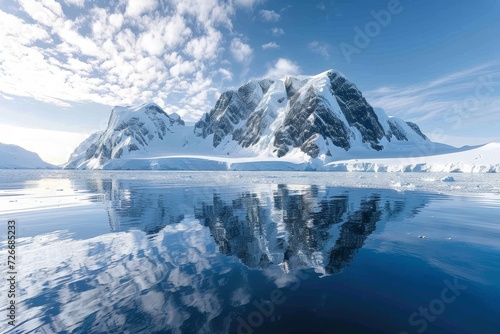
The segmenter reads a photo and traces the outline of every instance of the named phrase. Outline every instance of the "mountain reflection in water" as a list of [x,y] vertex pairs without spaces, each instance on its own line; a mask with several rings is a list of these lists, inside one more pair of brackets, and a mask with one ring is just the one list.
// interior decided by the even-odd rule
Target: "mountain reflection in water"
[[352,263],[372,232],[383,230],[389,221],[397,222],[415,215],[430,202],[432,196],[415,192],[400,192],[388,189],[362,189],[314,186],[278,185],[256,185],[225,187],[165,187],[131,180],[87,180],[87,189],[102,196],[91,199],[104,202],[112,232],[81,241],[61,231],[25,239],[20,246],[23,269],[19,280],[20,300],[19,312],[24,316],[17,329],[27,331],[36,328],[50,332],[166,332],[227,332],[233,330],[236,317],[252,311],[254,300],[265,300],[272,289],[285,287],[296,280],[298,272],[306,270],[316,274],[315,278],[339,273]]
[[[299,190],[291,190],[285,185],[278,185],[276,190],[267,193],[245,192],[240,194],[234,199],[228,198],[224,200],[220,194],[214,194],[212,200],[204,202],[195,208],[195,217],[208,227],[221,253],[238,257],[244,264],[252,268],[264,268],[272,264],[280,264],[285,272],[295,269],[313,268],[322,273],[331,274],[341,271],[350,261],[369,235],[376,229],[376,224],[399,215],[407,215],[413,212],[405,212],[405,201],[397,197],[395,192],[385,191],[383,195],[377,192],[364,196],[362,191],[358,191],[334,188],[320,188],[316,186],[303,187]],[[425,204],[422,200],[413,210]]]

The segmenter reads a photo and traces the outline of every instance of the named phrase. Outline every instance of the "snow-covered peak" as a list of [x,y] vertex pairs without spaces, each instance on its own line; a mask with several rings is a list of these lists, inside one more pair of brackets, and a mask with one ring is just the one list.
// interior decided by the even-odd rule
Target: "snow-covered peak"
[[173,133],[175,128],[184,126],[184,122],[177,114],[170,116],[163,111],[157,104],[151,103],[133,107],[113,107],[107,128],[102,134],[92,137],[96,139],[91,143],[92,139],[88,139],[88,146],[84,154],[79,154],[73,155],[67,165],[68,168],[85,168],[89,167],[94,168],[101,166],[111,159],[116,159],[132,155],[136,152],[147,150],[150,145],[167,145],[163,141],[168,133]]
[[169,119],[169,123],[173,124],[176,123],[180,125],[184,125],[184,121],[176,114],[169,115],[160,107],[154,103],[148,103],[137,106],[125,107],[115,106],[112,110],[110,121],[108,128],[119,123],[125,123],[132,119],[136,119],[148,123],[148,118],[150,122],[155,120],[153,119],[159,119],[165,116]]

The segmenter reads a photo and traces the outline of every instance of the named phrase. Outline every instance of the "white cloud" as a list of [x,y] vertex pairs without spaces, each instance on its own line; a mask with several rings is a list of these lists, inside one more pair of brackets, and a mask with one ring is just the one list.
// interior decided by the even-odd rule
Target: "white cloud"
[[53,1],[43,0],[44,1],[30,0],[19,0],[19,2],[22,7],[27,14],[36,21],[46,26],[51,26],[63,15],[61,6],[57,3]]
[[114,13],[109,16],[109,23],[113,26],[115,30],[119,30],[122,27],[124,19],[123,15],[122,15],[118,13]]
[[70,24],[67,22],[63,25],[59,31],[58,29],[58,34],[61,39],[68,44],[74,47],[82,54],[92,56],[97,56],[101,54],[101,52],[95,42],[91,39],[87,37],[81,36],[77,31],[72,29]]
[[229,2],[214,0],[207,0],[203,1],[195,0],[171,0],[175,5],[177,13],[184,16],[185,15],[196,19],[197,23],[202,26],[207,30],[214,28],[218,25],[222,25],[230,29],[232,28],[231,16],[234,15],[234,9]]
[[264,77],[274,78],[277,79],[282,78],[288,76],[292,76],[300,74],[301,71],[299,66],[294,62],[288,59],[283,58],[279,58],[274,65],[270,67]]
[[126,9],[126,15],[131,16],[133,17],[142,15],[142,14],[155,9],[157,4],[155,0],[129,0]]
[[83,72],[83,73],[87,74],[91,72],[92,71],[92,67],[90,64],[83,62],[78,59],[73,58],[69,58],[67,62],[68,68],[71,69],[78,71],[81,73]]
[[182,75],[193,73],[196,69],[194,62],[187,61],[183,61],[185,62],[178,63],[174,65],[174,66],[170,68],[170,74],[175,77],[178,77]]
[[234,0],[234,3],[239,6],[248,8],[252,8],[256,5],[261,3],[265,0]]
[[68,5],[74,5],[80,7],[84,7],[85,0],[64,0],[64,2]]
[[238,38],[234,38],[231,42],[230,49],[233,56],[238,62],[244,63],[248,63],[251,59],[253,52],[252,48],[247,44],[243,42]]
[[147,30],[140,35],[140,42],[142,49],[152,55],[159,56],[164,53],[165,48],[172,49],[183,43],[187,37],[191,35],[191,30],[187,27],[183,18],[179,15],[165,18],[157,18],[153,20],[148,20],[145,26]]
[[1,40],[3,41],[15,39],[19,43],[23,45],[28,45],[38,40],[43,40],[47,41],[50,40],[50,36],[46,30],[40,26],[35,24],[28,24],[21,19],[13,15],[8,14],[0,10],[0,32]]
[[312,41],[308,46],[311,51],[322,56],[323,58],[328,59],[330,57],[328,52],[329,46],[329,45],[325,43],[321,43],[317,41]]
[[191,39],[187,44],[185,50],[186,53],[196,59],[200,60],[207,59],[211,59],[215,58],[219,50],[219,46],[222,39],[222,34],[218,31],[214,29],[210,29],[207,35],[202,36],[198,38]]
[[267,49],[272,49],[279,48],[279,45],[274,42],[270,42],[262,45],[262,49],[266,50]]
[[272,10],[261,10],[260,12],[260,16],[263,21],[268,22],[276,22],[280,20],[280,15],[274,11]]
[[285,34],[284,30],[281,28],[275,27],[271,29],[273,36],[277,37],[281,36]]
[[222,79],[225,80],[231,81],[233,77],[232,73],[227,69],[221,68],[217,71],[222,75]]
[[[20,9],[0,10],[0,95],[12,97],[25,97],[67,108],[73,103],[92,102],[107,105],[128,105],[168,99],[168,105],[186,118],[196,118],[212,106],[210,100],[220,92],[213,86],[210,76],[218,75],[223,80],[233,80],[228,59],[221,57],[225,48],[235,59],[244,63],[250,60],[254,50],[241,40],[224,39],[224,33],[233,32],[232,20],[238,7],[250,8],[260,1],[243,0],[238,2],[213,0],[128,1],[124,0],[100,3],[98,7],[89,1],[65,0],[73,9],[65,13],[59,3],[53,0],[18,0]],[[200,94],[205,89],[208,95]]]

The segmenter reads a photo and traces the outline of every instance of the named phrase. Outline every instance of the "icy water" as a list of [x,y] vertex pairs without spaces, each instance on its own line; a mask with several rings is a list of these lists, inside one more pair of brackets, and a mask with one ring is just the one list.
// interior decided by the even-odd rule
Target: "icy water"
[[[500,175],[442,174],[311,173],[165,172],[19,171],[0,171],[1,269],[3,277],[7,277],[7,221],[16,219],[16,327],[7,324],[7,279],[0,280],[1,301],[0,332],[29,333],[424,333],[500,333]],[[446,176],[453,176],[454,182],[440,181]]]

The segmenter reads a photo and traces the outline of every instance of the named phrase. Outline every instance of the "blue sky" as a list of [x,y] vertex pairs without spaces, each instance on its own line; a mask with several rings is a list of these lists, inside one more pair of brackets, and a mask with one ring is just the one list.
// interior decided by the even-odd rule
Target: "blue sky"
[[356,84],[373,106],[385,109],[388,114],[417,122],[431,138],[458,146],[500,140],[500,6],[500,2],[494,0],[458,1],[409,0],[335,1],[233,0],[125,0],[103,1],[79,0],[0,0],[0,142],[17,144],[34,151],[49,162],[62,163],[80,141],[93,132],[105,128],[112,106],[138,104],[151,101],[160,104],[168,113],[177,112],[187,121],[193,121],[211,108],[222,91],[236,87],[254,77],[315,74],[334,67]]

